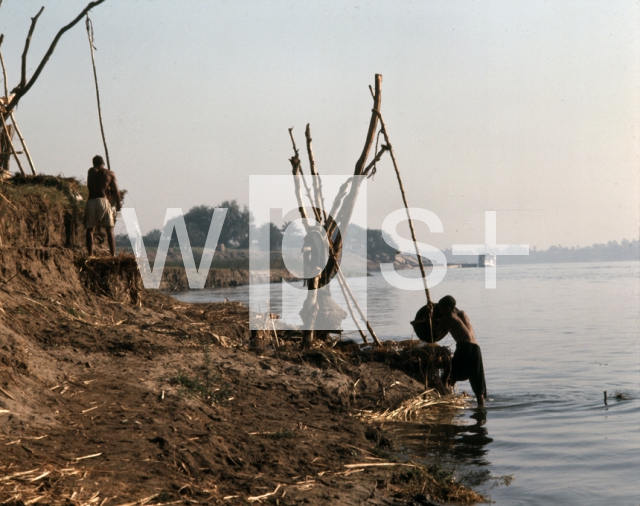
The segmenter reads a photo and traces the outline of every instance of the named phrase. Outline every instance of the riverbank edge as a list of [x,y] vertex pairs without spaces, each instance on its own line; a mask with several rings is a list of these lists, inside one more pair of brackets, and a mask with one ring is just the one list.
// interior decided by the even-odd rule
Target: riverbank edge
[[[437,484],[421,464],[394,462],[393,442],[377,429],[352,416],[358,410],[385,410],[422,391],[423,384],[382,363],[350,364],[330,360],[321,343],[307,352],[300,352],[298,341],[279,335],[288,351],[260,345],[248,327],[248,309],[239,303],[185,304],[160,293],[141,289],[133,257],[83,257],[67,248],[1,248],[0,332],[4,339],[0,352],[0,415],[3,419],[0,437],[4,449],[0,470],[0,500],[12,500],[19,491],[22,501],[38,498],[45,486],[49,503],[98,498],[107,505],[152,497],[149,503],[187,499],[198,504],[240,504],[270,492],[280,504],[414,504],[416,496],[428,501],[447,498],[453,491],[472,493],[454,483]],[[15,474],[33,471],[46,476],[27,484]]]

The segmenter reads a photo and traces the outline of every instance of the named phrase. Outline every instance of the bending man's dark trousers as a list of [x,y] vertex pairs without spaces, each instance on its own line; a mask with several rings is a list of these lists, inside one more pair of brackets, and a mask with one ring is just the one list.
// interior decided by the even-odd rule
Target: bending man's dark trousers
[[[468,342],[456,343],[456,349],[452,359],[452,366],[448,380],[448,383],[453,386],[456,382],[469,380],[472,389],[477,399],[481,394],[485,399],[487,396],[485,379],[481,352],[480,348],[477,344]],[[444,379],[447,380],[447,371],[444,371]]]

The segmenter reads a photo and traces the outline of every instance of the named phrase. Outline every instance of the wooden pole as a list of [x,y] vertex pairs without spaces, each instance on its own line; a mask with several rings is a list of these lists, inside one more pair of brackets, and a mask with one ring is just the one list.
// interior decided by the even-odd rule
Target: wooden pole
[[344,283],[344,285],[352,300],[360,316],[365,323],[368,330],[377,346],[382,346],[377,336],[361,308],[349,286],[346,281],[344,274],[340,268],[338,268],[337,277],[340,283]]
[[4,113],[0,113],[0,116],[8,144],[15,159],[18,165],[20,171],[23,176],[27,176],[23,168],[12,141],[11,136],[9,131],[5,120]]
[[427,283],[423,261],[418,248],[416,236],[412,220],[410,215],[409,208],[403,184],[393,150],[392,146],[390,142],[384,121],[380,112],[376,111],[380,120],[382,133],[385,138],[387,149],[390,153],[400,189],[409,224],[410,230],[423,280],[427,302],[431,303],[430,295]]
[[[350,315],[356,326],[361,336],[364,343],[368,344],[366,336],[362,328],[353,311],[352,305],[350,303],[348,294],[343,283],[339,281],[339,285],[345,301]],[[340,278],[337,279],[340,281]]]
[[10,112],[10,117],[12,121],[14,127],[20,141],[23,147],[24,153],[25,153],[30,166],[31,171],[33,175],[36,175],[36,172],[32,158],[28,149],[25,141],[18,127],[17,123],[13,114],[13,112]]
[[[12,111],[9,112],[10,117],[16,132],[20,140],[27,158],[33,175],[36,175],[34,164],[28,149],[25,141],[19,129],[16,121]],[[5,64],[1,50],[0,51],[0,63],[2,67],[4,83],[4,87],[5,95],[7,103],[9,102],[7,76],[6,68]],[[2,42],[0,37],[0,46]]]
[[[382,132],[389,152],[391,157],[401,193],[406,212],[411,234],[415,249],[424,285],[424,288],[428,305],[431,305],[432,303],[426,277],[423,261],[418,248],[416,236],[412,220],[410,214],[408,203],[397,163],[384,121],[379,110],[375,110],[380,121]],[[429,325],[431,336],[431,343],[435,342],[434,340],[432,324],[431,312],[429,312]]]
[[[0,49],[0,62],[2,66],[3,75],[4,83],[4,88],[5,96],[8,104],[9,98],[8,85],[7,80],[7,76],[5,64],[2,54],[1,50]],[[0,44],[1,46],[4,36],[4,35],[0,35]]]
[[107,166],[108,169],[111,170],[110,162],[104,130],[102,117],[98,83],[95,63],[94,52],[95,47],[93,43],[93,30],[92,23],[87,12],[86,17],[86,26],[90,48],[91,56],[96,92],[98,112],[100,126],[102,138],[104,146]]

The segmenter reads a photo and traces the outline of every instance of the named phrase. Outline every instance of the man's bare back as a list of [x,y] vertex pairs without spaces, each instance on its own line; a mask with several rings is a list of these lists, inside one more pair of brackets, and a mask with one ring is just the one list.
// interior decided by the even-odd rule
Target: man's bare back
[[433,316],[434,342],[437,342],[443,339],[446,335],[450,333],[456,343],[469,342],[477,344],[475,337],[474,330],[467,315],[463,311],[456,308],[444,308],[436,306],[434,309]]
[[477,398],[478,406],[483,406],[486,395],[486,387],[481,352],[476,340],[473,328],[468,317],[465,312],[457,308],[455,299],[450,296],[444,296],[433,308],[433,322],[434,340],[439,341],[450,333],[456,343],[456,350],[452,359],[451,369],[443,372],[443,380],[453,385],[458,381],[468,379]]
[[115,204],[116,210],[120,210],[120,202],[119,193],[116,182],[115,174],[111,171],[107,169],[103,165],[99,167],[91,167],[88,172],[87,179],[87,184],[89,191],[89,199],[106,198],[112,203]]
[[473,328],[465,312],[456,308],[455,308],[449,313],[442,314],[442,323],[445,328],[447,328],[456,343],[466,342],[477,343],[475,337]]

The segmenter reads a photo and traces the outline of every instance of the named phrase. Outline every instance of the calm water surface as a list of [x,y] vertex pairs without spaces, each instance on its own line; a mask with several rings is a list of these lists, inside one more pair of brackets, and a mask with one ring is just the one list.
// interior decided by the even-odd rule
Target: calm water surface
[[[470,317],[483,353],[489,400],[484,414],[471,409],[440,415],[438,420],[426,419],[414,424],[387,424],[410,453],[427,461],[434,458],[457,469],[457,476],[489,495],[499,505],[640,505],[640,265],[636,262],[612,262],[608,263],[552,264],[498,267],[498,282],[496,290],[485,290],[483,269],[450,269],[444,281],[432,290],[435,299],[451,293]],[[388,339],[406,339],[412,337],[409,322],[424,302],[422,293],[402,291],[389,286],[380,275],[349,281],[361,300],[366,282],[369,319],[379,336]],[[229,289],[194,291],[175,296],[182,300],[196,302],[230,300],[248,301],[248,286]],[[275,286],[263,286],[265,299],[270,297],[273,312],[281,312]],[[496,485],[495,477],[514,475],[510,486]],[[615,390],[626,393],[631,400],[610,399]],[[609,391],[609,406],[603,404],[603,390]],[[459,388],[471,393],[468,382],[461,382]],[[440,344],[455,346],[449,336]],[[333,294],[338,303],[343,303],[340,293]],[[284,315],[294,320],[295,314]]]

